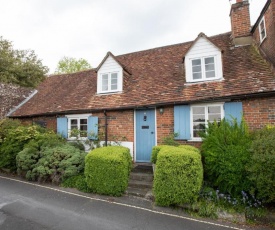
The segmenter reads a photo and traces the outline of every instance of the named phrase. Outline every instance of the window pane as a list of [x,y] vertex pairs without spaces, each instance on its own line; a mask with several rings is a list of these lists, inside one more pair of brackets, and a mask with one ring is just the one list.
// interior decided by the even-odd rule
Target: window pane
[[102,77],[102,91],[107,91],[108,89],[108,74],[103,74]]
[[193,66],[192,69],[193,73],[197,72],[201,72],[201,66]]
[[199,115],[193,115],[193,121],[196,122],[200,122],[198,121],[202,122],[203,121],[204,123],[205,119],[205,115],[203,114]]
[[205,67],[206,72],[207,71],[211,71],[215,70],[215,65],[213,64],[206,64]]
[[208,118],[210,122],[213,122],[214,120],[219,121],[221,120],[221,118],[220,114],[212,114],[211,116],[210,114]]
[[77,119],[71,119],[70,121],[70,125],[71,129],[70,127],[71,130],[76,129],[78,128],[78,124],[77,126],[78,122]]
[[194,59],[196,60],[192,60],[192,66],[201,65],[201,59]]
[[87,137],[87,119],[80,119],[80,137]]
[[112,73],[111,76],[111,90],[117,90],[117,87],[118,83],[117,85],[118,78],[117,80],[118,76],[117,78],[117,73]]
[[214,64],[214,57],[207,57],[209,58],[205,58],[205,65],[210,64]]
[[205,107],[193,107],[193,114],[205,114]]
[[202,74],[200,73],[193,73],[193,78],[194,80],[201,79],[202,78]]
[[210,72],[206,72],[206,78],[214,78],[215,76],[215,71],[208,71]]
[[87,125],[87,119],[80,119],[80,125]]
[[209,106],[208,109],[208,113],[219,113],[220,115],[221,111],[221,107],[219,106]]

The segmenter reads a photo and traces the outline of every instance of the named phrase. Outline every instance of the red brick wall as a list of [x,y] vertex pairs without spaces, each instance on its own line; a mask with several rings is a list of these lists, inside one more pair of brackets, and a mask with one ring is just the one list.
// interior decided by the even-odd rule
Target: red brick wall
[[264,53],[272,64],[275,66],[275,18],[275,1],[273,0],[272,0],[268,8],[264,14],[266,30],[266,38],[260,44],[259,25],[255,28],[255,30],[253,34],[253,37],[256,43]]
[[230,16],[231,16],[231,23],[232,35],[234,38],[246,36],[250,35],[250,30],[251,26],[250,21],[249,4],[247,0],[247,2],[238,1],[237,3],[232,5]]
[[243,101],[243,108],[244,118],[248,125],[250,129],[255,130],[255,129],[259,129],[263,127],[268,124],[270,124],[275,125],[275,97],[271,97],[269,98],[255,99],[251,100],[247,100]]
[[57,127],[56,116],[41,116],[43,117],[28,118],[24,118],[20,119],[23,124],[32,124],[38,121],[41,121],[46,122],[46,128],[53,130],[56,132]]
[[[108,141],[116,140],[117,137],[117,139],[127,141],[134,142],[134,110],[128,110],[124,111],[117,111],[107,112],[108,130]],[[105,126],[105,117],[103,112],[99,113],[94,113],[91,115],[100,117],[99,118],[99,134],[101,134],[103,139],[102,139],[104,142]]]

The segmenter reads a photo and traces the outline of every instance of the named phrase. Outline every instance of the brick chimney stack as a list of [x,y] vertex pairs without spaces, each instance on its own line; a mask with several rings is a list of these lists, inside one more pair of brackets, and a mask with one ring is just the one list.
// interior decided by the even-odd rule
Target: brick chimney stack
[[244,45],[251,44],[252,40],[251,34],[250,29],[251,31],[250,15],[249,8],[249,4],[248,0],[237,0],[235,4],[232,4],[231,9],[230,15],[231,19],[231,23],[232,37],[235,43],[235,45]]

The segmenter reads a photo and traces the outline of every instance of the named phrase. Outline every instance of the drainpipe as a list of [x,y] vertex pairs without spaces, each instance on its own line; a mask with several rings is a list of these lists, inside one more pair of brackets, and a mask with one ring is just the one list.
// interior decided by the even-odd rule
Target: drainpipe
[[104,110],[105,122],[105,146],[107,146],[108,134],[108,129],[107,126],[108,128],[107,115],[106,110]]

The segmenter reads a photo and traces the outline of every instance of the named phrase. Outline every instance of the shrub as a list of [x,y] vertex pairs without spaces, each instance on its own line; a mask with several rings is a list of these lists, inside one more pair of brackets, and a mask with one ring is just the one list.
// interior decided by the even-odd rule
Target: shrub
[[0,168],[5,168],[13,170],[16,170],[16,159],[15,161],[16,156],[19,152],[23,150],[25,144],[26,144],[31,140],[37,138],[41,133],[46,132],[45,129],[41,128],[37,126],[18,126],[18,127],[10,129],[6,135],[6,136],[3,142],[1,143],[0,148]]
[[250,156],[249,150],[251,142],[251,138],[244,120],[239,125],[236,120],[230,122],[223,120],[219,123],[215,122],[213,123],[209,123],[205,134],[202,134],[203,142],[201,147],[204,160],[205,177],[211,186],[218,187],[223,193],[227,192],[234,196],[238,196],[243,191],[249,191],[250,187],[250,182],[247,177],[246,166],[249,160]]
[[178,135],[177,133],[173,133],[175,134],[171,134],[163,138],[162,141],[164,145],[174,146],[178,146],[180,145],[176,140],[175,142],[175,137],[179,136]]
[[[157,160],[157,156],[160,150],[163,148],[169,147],[169,145],[158,145],[160,146],[155,146],[152,148],[151,161],[154,164],[156,164]],[[188,145],[177,145],[177,146],[186,150],[194,151],[198,153],[200,153],[199,149],[195,147]]]
[[263,199],[263,201],[267,203],[271,202],[275,202],[275,128],[267,129],[269,128],[264,128],[263,130],[256,132],[251,147],[251,155],[252,153],[251,159],[247,168],[249,174],[249,178],[255,186],[252,191],[252,195],[253,193],[259,199]]
[[18,120],[8,119],[4,119],[0,120],[0,146],[1,144],[4,140],[10,130],[14,129],[19,126],[20,126],[20,122]]
[[50,148],[63,145],[65,144],[65,140],[63,139],[58,135],[51,132],[46,132],[48,133],[43,133],[39,135],[34,139],[30,141],[25,145],[23,150],[18,153],[16,157],[17,173],[20,175],[25,176],[27,172],[33,170],[33,169],[39,160],[42,156],[45,148]]
[[49,147],[39,150],[34,147],[30,147],[26,148],[18,154],[17,158],[17,162],[19,171],[26,171],[26,178],[29,180],[45,181],[49,180],[55,183],[60,183],[64,179],[69,177],[80,173],[84,171],[84,166],[85,152],[79,150],[68,144],[64,144],[62,145],[53,147]]
[[153,164],[156,164],[157,160],[157,156],[160,150],[163,148],[168,146],[169,147],[168,145],[158,145],[160,146],[155,146],[152,148],[151,161]]
[[186,150],[182,148],[174,147],[169,147],[162,148],[158,154],[157,165],[154,178],[154,193],[157,205],[166,206],[194,202],[197,198],[202,185],[203,175],[203,170],[202,166],[201,157],[196,151]]
[[92,151],[86,156],[85,163],[85,174],[88,186],[92,192],[102,194],[118,196],[122,195],[125,191],[128,185],[129,176],[131,169],[132,161],[129,149],[124,147],[118,146],[109,146],[107,147],[98,148]]
[[85,147],[83,143],[79,141],[75,141],[71,142],[68,142],[68,143],[76,148],[77,148],[82,151],[85,151]]
[[90,192],[92,191],[88,188],[85,176],[84,174],[81,174],[77,175],[70,177],[66,179],[62,182],[61,186],[65,187],[74,188],[78,189],[79,191],[86,192]]

